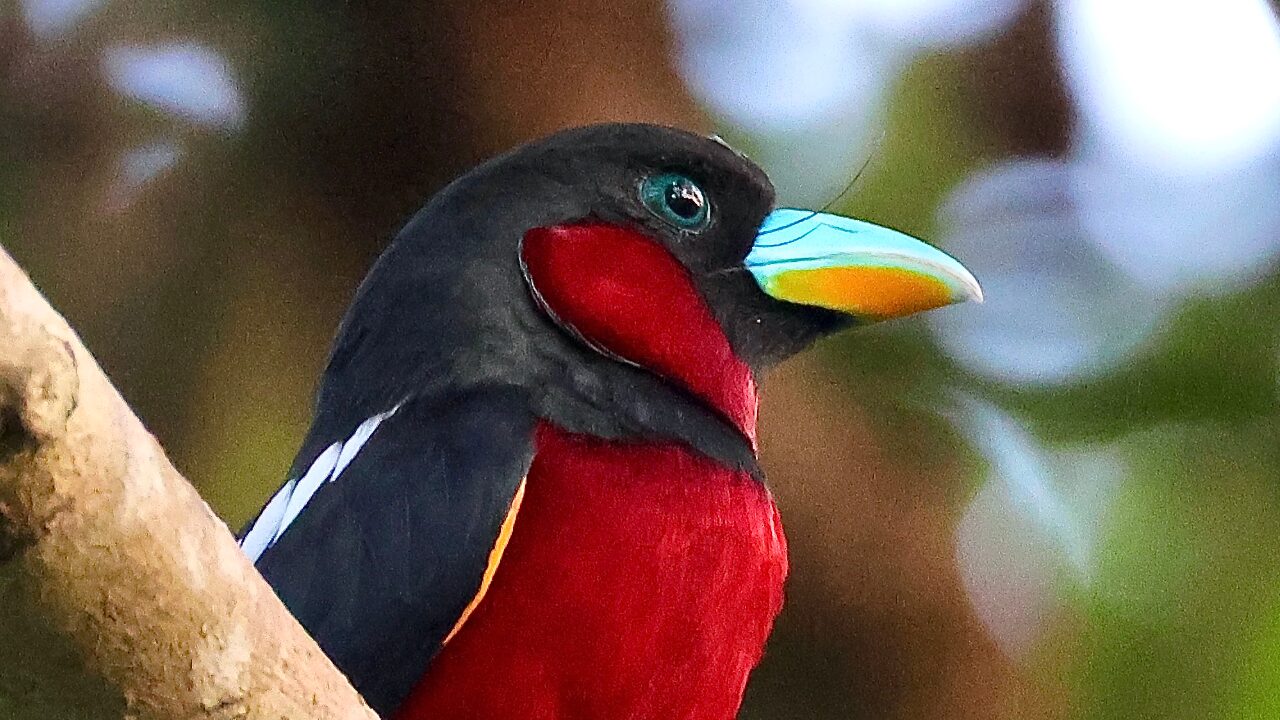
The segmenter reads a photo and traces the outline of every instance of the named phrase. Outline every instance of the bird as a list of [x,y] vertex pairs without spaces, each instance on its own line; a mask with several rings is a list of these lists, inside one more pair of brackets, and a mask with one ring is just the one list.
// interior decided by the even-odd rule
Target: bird
[[782,604],[789,559],[779,513],[759,463],[756,430],[759,379],[773,366],[837,331],[981,297],[978,281],[957,260],[925,242],[879,225],[825,212],[775,207],[775,191],[763,169],[718,137],[651,124],[613,123],[566,129],[486,161],[442,188],[395,236],[361,283],[339,327],[317,390],[312,424],[282,485],[240,535],[240,546],[289,609],[377,713],[388,718],[715,720],[734,717]]

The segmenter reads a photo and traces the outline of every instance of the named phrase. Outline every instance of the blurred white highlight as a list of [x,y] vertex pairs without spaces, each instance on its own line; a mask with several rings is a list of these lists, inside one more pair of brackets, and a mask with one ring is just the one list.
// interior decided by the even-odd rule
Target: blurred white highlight
[[872,139],[878,136],[886,93],[915,55],[921,51],[970,42],[997,32],[1014,19],[1024,0],[745,0],[729,4],[715,0],[668,0],[671,23],[676,38],[678,67],[690,90],[715,114],[731,125],[751,133],[751,154],[773,177],[783,204],[802,205],[822,204],[838,191],[865,157]]
[[1100,374],[1126,360],[1154,334],[1167,300],[1131,278],[1085,231],[1080,215],[1071,166],[1061,161],[1020,160],[1008,162],[975,174],[954,191],[941,212],[944,246],[981,280],[987,300],[983,306],[948,308],[927,317],[945,350],[968,368],[990,378],[1008,382],[1048,385]]
[[105,0],[22,0],[22,17],[34,37],[44,41],[50,41],[66,34],[105,4]]
[[1067,75],[1082,114],[1082,141],[1087,145],[1096,144],[1129,160],[1179,172],[1219,169],[1249,160],[1277,144],[1280,134],[1280,34],[1273,9],[1263,0],[1124,0],[1065,0],[1059,2],[1058,37]]
[[106,210],[113,212],[122,211],[132,204],[146,187],[174,168],[185,152],[177,142],[170,140],[158,140],[131,148],[119,157],[115,175],[107,193]]
[[207,47],[192,42],[151,46],[122,46],[106,49],[102,62],[103,71],[112,87],[125,96],[193,122],[228,130],[238,129],[246,117],[246,104],[229,66],[221,54]]
[[987,476],[962,516],[956,531],[957,562],[969,599],[986,628],[1010,657],[1023,659],[1039,637],[1041,629],[1064,603],[1063,590],[1089,585],[1094,573],[1096,545],[1114,493],[1126,470],[1112,452],[1099,448],[1073,453],[1052,452],[1041,446],[1033,435],[1015,419],[993,405],[964,394],[959,397],[955,420],[989,464]]

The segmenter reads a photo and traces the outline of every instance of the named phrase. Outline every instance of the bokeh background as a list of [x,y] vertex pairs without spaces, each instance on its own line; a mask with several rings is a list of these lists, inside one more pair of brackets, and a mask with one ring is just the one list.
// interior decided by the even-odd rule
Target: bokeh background
[[[763,460],[782,508],[794,555],[788,605],[748,694],[742,718],[1181,718],[1280,719],[1280,277],[1280,37],[1274,4],[1261,0],[683,0],[312,3],[278,0],[175,3],[140,0],[18,0],[0,8],[0,239],[84,337],[128,400],[215,509],[237,529],[279,483],[308,422],[310,396],[335,325],[361,276],[394,232],[436,188],[483,158],[558,128],[601,120],[645,120],[719,132],[768,168],[786,204],[825,206],[906,230],[948,249],[981,278],[989,301],[840,337],[785,365],[764,383]],[[90,717],[83,708],[47,712],[41,717]],[[2,692],[0,717],[24,715]]]

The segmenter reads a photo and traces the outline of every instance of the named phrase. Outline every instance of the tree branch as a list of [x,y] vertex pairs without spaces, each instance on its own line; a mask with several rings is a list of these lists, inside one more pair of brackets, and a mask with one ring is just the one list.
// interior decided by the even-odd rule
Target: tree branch
[[92,670],[121,692],[129,715],[160,720],[215,719],[276,720],[300,718],[374,720],[375,716],[287,611],[238,548],[228,530],[173,467],[63,319],[46,302],[11,258],[0,248],[0,571],[16,577],[22,594],[49,625],[67,637]]

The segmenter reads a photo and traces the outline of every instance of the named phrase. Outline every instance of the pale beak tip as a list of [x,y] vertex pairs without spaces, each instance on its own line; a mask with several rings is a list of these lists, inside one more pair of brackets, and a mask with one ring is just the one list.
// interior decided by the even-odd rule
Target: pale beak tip
[[964,291],[961,300],[964,302],[971,302],[982,305],[985,301],[984,293],[981,286],[975,277],[970,274],[965,280],[963,284]]

